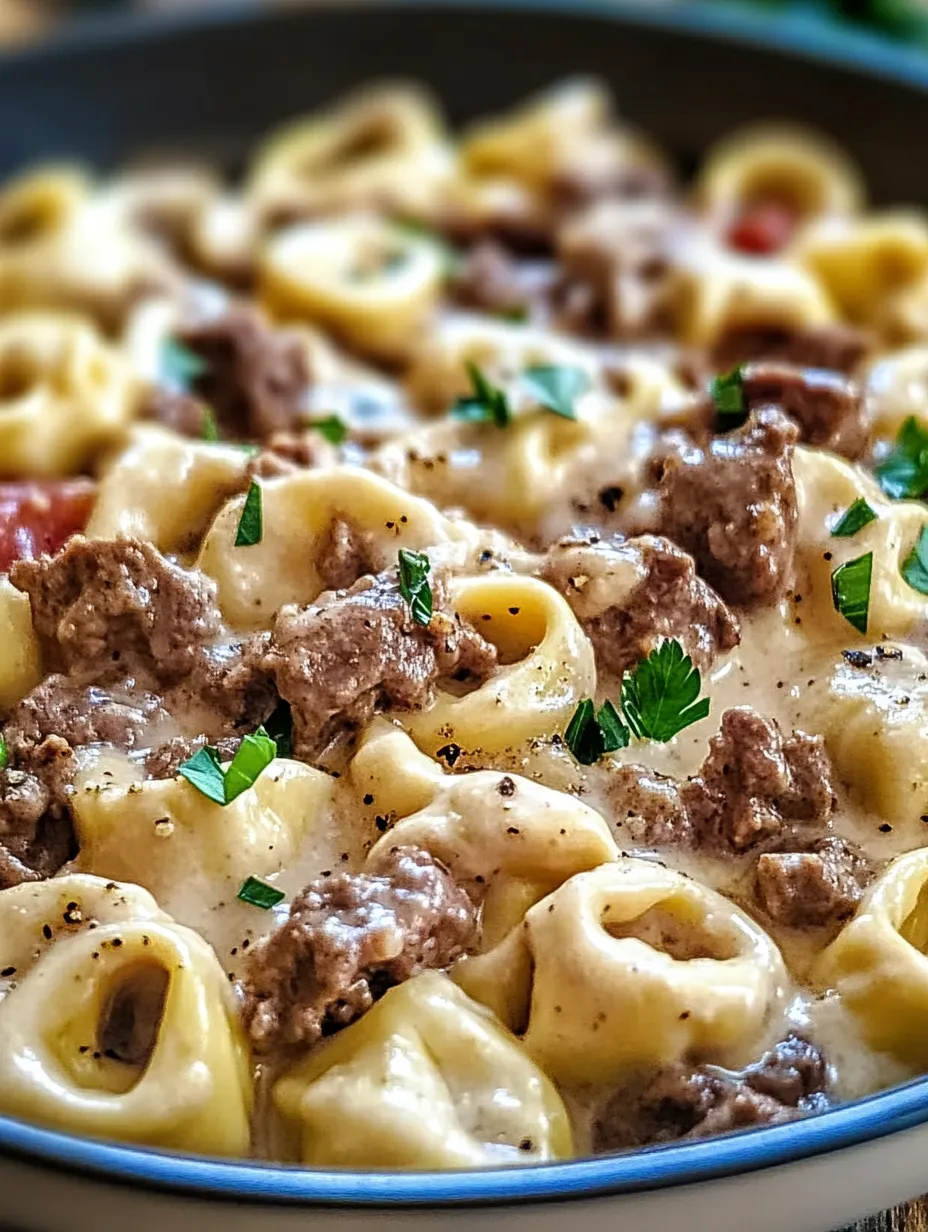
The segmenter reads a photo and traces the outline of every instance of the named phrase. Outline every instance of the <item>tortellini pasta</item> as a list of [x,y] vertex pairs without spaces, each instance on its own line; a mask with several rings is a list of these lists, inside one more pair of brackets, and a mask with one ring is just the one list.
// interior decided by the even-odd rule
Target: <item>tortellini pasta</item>
[[[844,460],[821,451],[798,447],[792,460],[799,508],[799,553],[805,576],[801,588],[803,611],[815,613],[803,621],[803,632],[808,638],[845,644],[852,631],[843,616],[834,609],[831,576],[842,563],[873,551],[867,632],[872,639],[906,637],[928,614],[928,599],[907,583],[900,570],[928,521],[928,509],[922,503],[887,500],[875,480]],[[862,496],[878,516],[852,537],[835,537],[830,533],[852,503]]]
[[0,969],[12,975],[0,1002],[0,1110],[60,1129],[175,1150],[238,1156],[248,1148],[252,1096],[248,1054],[237,1018],[233,994],[213,952],[197,933],[174,924],[144,889],[74,874],[36,884],[28,883],[0,892]]
[[285,1118],[299,1129],[301,1162],[311,1165],[380,1168],[451,1168],[563,1159],[573,1154],[567,1113],[553,1085],[498,1022],[482,1007],[471,1001],[444,976],[427,972],[390,991],[363,1019],[317,1049],[275,1083],[272,1099]]
[[396,564],[398,550],[432,548],[432,559],[437,562],[443,548],[453,555],[455,545],[466,551],[468,532],[447,520],[429,503],[360,468],[334,467],[324,470],[299,472],[263,484],[264,533],[260,543],[244,550],[233,547],[246,495],[229,502],[216,518],[203,543],[197,565],[218,583],[220,606],[229,624],[236,628],[251,630],[268,626],[284,603],[311,603],[326,587],[322,572],[329,558],[333,522],[345,522],[357,540],[362,562],[360,572],[375,572]]
[[879,357],[870,367],[866,377],[865,393],[875,435],[879,438],[893,440],[907,417],[913,416],[928,428],[928,345],[914,344]]
[[432,211],[452,171],[453,161],[434,102],[422,91],[402,83],[357,92],[333,110],[296,121],[278,131],[256,155],[246,193],[261,214],[268,219],[340,213],[357,208],[390,209],[416,217]]
[[[429,778],[426,767],[392,735],[382,729],[357,755],[350,771],[356,787],[373,797],[369,807],[380,815],[395,813],[395,823],[371,849],[367,865],[376,869],[380,857],[395,846],[418,846],[428,851],[450,869],[458,880],[493,890],[495,883],[516,880],[540,887],[536,898],[575,874],[614,858],[618,852],[608,826],[597,812],[574,797],[522,777],[490,770],[444,776],[438,770]],[[420,807],[403,815],[409,804]]]
[[93,460],[97,452],[116,439],[133,413],[138,392],[125,359],[101,338],[91,324],[75,316],[58,313],[22,312],[0,319],[0,472],[25,476],[56,476],[78,472]]
[[893,861],[869,890],[853,920],[849,922],[819,960],[816,974],[822,986],[834,988],[847,1007],[853,1012],[869,1045],[920,1071],[928,1064],[928,956],[928,851],[921,848]]
[[89,774],[74,796],[73,809],[80,850],[75,867],[101,876],[134,881],[148,889],[174,915],[184,917],[190,903],[198,901],[196,883],[204,895],[233,895],[247,875],[263,876],[277,871],[293,859],[306,832],[323,825],[333,783],[329,775],[298,762],[277,758],[250,788],[224,807],[206,798],[182,777],[122,785]]
[[454,579],[449,590],[453,607],[498,648],[499,665],[489,678],[472,690],[458,692],[453,681],[440,686],[434,704],[422,713],[411,713],[402,720],[418,745],[431,754],[452,742],[466,755],[489,757],[563,731],[579,700],[595,690],[595,666],[592,647],[565,600],[552,589],[536,579],[499,573],[480,577]]
[[113,455],[105,466],[86,534],[91,538],[106,539],[123,535],[148,540],[164,553],[184,554],[195,551],[224,499],[246,488],[247,453],[232,447],[182,438],[153,426],[134,428],[125,449]]
[[15,589],[6,577],[0,575],[0,626],[4,631],[4,652],[0,659],[0,709],[5,710],[12,708],[40,681],[42,674],[41,649],[32,625],[31,606],[28,596]]
[[443,280],[443,258],[441,248],[431,240],[406,232],[373,216],[361,215],[334,220],[307,223],[282,231],[268,242],[261,259],[260,296],[269,311],[282,318],[304,320],[324,327],[357,349],[383,359],[400,358],[412,351],[437,304]]
[[928,808],[928,661],[916,647],[888,645],[871,668],[859,668],[838,657],[807,692],[809,726],[823,733],[834,768],[862,806],[880,818],[890,818],[892,830],[909,842],[920,842],[925,829],[924,817]]
[[864,189],[858,171],[840,149],[820,134],[798,128],[760,125],[738,131],[715,145],[702,167],[695,186],[696,200],[709,214],[724,221],[730,221],[740,210],[757,202],[771,201],[790,209],[800,220],[834,215],[842,216],[856,213],[863,205]]
[[520,1033],[528,1053],[559,1083],[601,1083],[617,1082],[635,1071],[693,1055],[720,1062],[749,1057],[782,1007],[788,981],[779,951],[761,927],[720,894],[654,861],[625,857],[574,877],[528,910],[523,923],[491,952],[459,963],[453,976],[469,995],[493,1008],[512,1029]]

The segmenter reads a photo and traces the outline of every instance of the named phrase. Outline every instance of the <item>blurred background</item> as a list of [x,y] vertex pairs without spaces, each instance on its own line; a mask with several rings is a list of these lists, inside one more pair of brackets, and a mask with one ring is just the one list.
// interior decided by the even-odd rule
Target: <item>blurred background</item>
[[[887,37],[922,46],[928,53],[928,0],[649,0],[653,5],[668,4],[710,5],[716,7],[743,7],[780,13],[794,11],[815,21],[832,20],[879,32]],[[230,4],[299,3],[306,0],[0,0],[0,43],[7,44],[42,37],[62,22],[78,20],[89,15],[126,10],[179,10]]]

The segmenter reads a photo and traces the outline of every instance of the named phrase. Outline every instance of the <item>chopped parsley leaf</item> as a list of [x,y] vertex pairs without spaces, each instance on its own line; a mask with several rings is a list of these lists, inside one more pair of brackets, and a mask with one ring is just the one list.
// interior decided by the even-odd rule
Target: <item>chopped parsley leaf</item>
[[208,405],[204,405],[201,434],[202,439],[207,442],[219,442],[220,438],[218,423],[213,409]]
[[521,375],[522,383],[541,406],[567,419],[576,420],[575,400],[590,388],[590,378],[582,368],[569,365],[539,365],[525,369]]
[[209,799],[222,806],[229,804],[255,783],[263,771],[277,755],[276,743],[262,726],[255,733],[245,737],[228,767],[223,770],[218,749],[206,745],[178,767],[178,773]]
[[250,484],[242,510],[234,543],[235,547],[252,546],[259,544],[263,537],[263,498],[261,486],[256,480],[252,480]]
[[9,763],[9,750],[4,736],[0,733],[0,770],[8,768]]
[[831,580],[834,607],[859,633],[866,634],[868,625],[869,603],[872,572],[873,553],[869,552],[841,565],[833,572]]
[[710,384],[710,392],[718,418],[722,421],[726,430],[740,426],[747,418],[747,408],[743,385],[743,367],[739,365],[726,374],[720,374],[714,377]]
[[625,720],[635,737],[666,742],[690,725],[706,717],[710,707],[709,698],[698,700],[701,684],[700,673],[677,639],[665,641],[632,669],[623,675],[621,702]]
[[928,526],[923,526],[915,545],[901,566],[901,574],[908,585],[921,594],[928,595]]
[[423,553],[400,548],[398,555],[398,568],[400,592],[409,604],[414,622],[426,627],[430,622],[433,611],[433,598],[428,576],[431,566],[428,556]]
[[851,537],[855,535],[868,524],[878,519],[878,516],[868,503],[865,498],[859,497],[851,504],[833,528],[831,532],[832,537]]
[[875,469],[876,476],[883,491],[893,499],[918,498],[928,492],[928,434],[914,416],[908,416],[902,425],[890,453]]
[[452,408],[451,413],[452,417],[466,422],[481,423],[492,423],[501,429],[511,422],[512,414],[506,393],[491,383],[475,363],[468,361],[466,365],[473,391],[471,395],[459,397]]
[[284,900],[286,896],[284,892],[255,876],[248,876],[237,892],[236,897],[243,902],[265,910],[269,910]]
[[569,723],[565,733],[565,741],[576,760],[582,765],[592,765],[605,754],[627,746],[630,734],[613,703],[607,700],[597,713],[592,699],[586,698],[580,702]]
[[333,414],[326,417],[317,419],[311,419],[305,422],[307,427],[319,432],[326,441],[335,446],[341,445],[347,437],[349,430],[347,424],[338,416]]
[[162,378],[167,385],[184,392],[189,392],[194,382],[208,371],[208,363],[193,351],[175,339],[168,336],[163,342],[160,357]]

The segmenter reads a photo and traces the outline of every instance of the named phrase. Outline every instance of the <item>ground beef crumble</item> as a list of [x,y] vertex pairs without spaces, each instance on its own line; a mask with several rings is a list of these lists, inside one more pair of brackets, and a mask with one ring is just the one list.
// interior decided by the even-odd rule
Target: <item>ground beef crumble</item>
[[308,1045],[361,1016],[386,989],[426,969],[447,967],[471,943],[475,928],[475,908],[464,891],[456,886],[447,870],[428,853],[418,848],[398,847],[387,853],[374,873],[340,873],[315,880],[294,899],[288,920],[256,945],[250,954],[243,983],[245,1023],[254,1044],[260,1049],[283,1045]]
[[331,591],[307,607],[285,606],[277,616],[269,647],[259,656],[260,667],[274,678],[280,696],[292,706],[296,756],[313,761],[335,740],[364,726],[374,714],[388,708],[420,710],[431,703],[437,681],[443,677],[482,680],[496,665],[496,650],[468,624],[443,608],[443,583],[440,575],[432,574],[434,613],[427,627],[414,623],[408,602],[400,593],[395,570],[363,577],[346,591]]
[[791,1033],[753,1065],[741,1071],[730,1071],[707,1065],[693,1067],[680,1062],[613,1094],[594,1121],[593,1142],[596,1153],[621,1151],[683,1139],[701,1138],[752,1126],[782,1123],[827,1107],[827,1074],[824,1056],[814,1044]]

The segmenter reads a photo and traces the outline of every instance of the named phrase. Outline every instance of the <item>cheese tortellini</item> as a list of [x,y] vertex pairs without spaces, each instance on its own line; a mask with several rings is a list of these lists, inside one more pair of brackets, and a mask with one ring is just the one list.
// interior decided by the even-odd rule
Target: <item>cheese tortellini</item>
[[238,1156],[248,1148],[252,1097],[249,1059],[230,986],[210,947],[197,933],[175,924],[144,889],[74,874],[36,884],[27,883],[0,892],[0,967],[9,980],[0,1000],[0,1112],[30,1118],[55,1128],[175,1150]]
[[868,892],[853,920],[848,923],[818,962],[817,975],[822,986],[833,988],[856,1017],[868,1044],[877,1050],[887,1052],[914,1069],[921,1070],[928,1064],[928,955],[928,851],[920,849],[899,858],[890,864]]
[[777,946],[755,922],[726,899],[697,882],[654,861],[624,857],[574,877],[528,910],[523,923],[491,952],[460,963],[453,975],[468,994],[493,1008],[511,1028],[521,1034],[527,1051],[557,1081],[572,1084],[615,1082],[639,1069],[666,1064],[693,1054],[721,1062],[749,1057],[782,1007],[788,980]]
[[249,788],[230,803],[222,806],[204,797],[190,782],[180,777],[120,785],[89,774],[75,794],[73,807],[80,851],[76,866],[94,874],[137,882],[151,892],[168,910],[181,917],[192,899],[191,884],[200,880],[203,893],[234,893],[248,875],[266,876],[292,861],[306,832],[323,824],[334,780],[322,772],[295,761],[276,759]]
[[392,990],[360,1021],[329,1041],[277,1081],[272,1094],[277,1108],[299,1132],[301,1161],[309,1165],[379,1168],[455,1168],[563,1159],[572,1155],[571,1131],[565,1108],[552,1083],[522,1051],[515,1039],[481,1006],[471,1001],[444,976],[427,972]]

